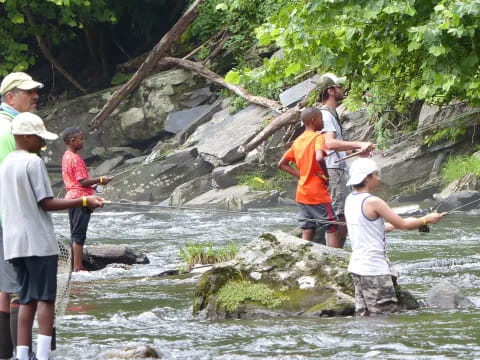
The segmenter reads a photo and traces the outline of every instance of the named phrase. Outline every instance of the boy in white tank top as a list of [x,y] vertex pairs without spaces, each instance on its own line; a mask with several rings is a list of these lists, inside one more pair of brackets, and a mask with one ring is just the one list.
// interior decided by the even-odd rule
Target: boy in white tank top
[[436,223],[441,220],[446,213],[432,213],[420,218],[402,218],[393,211],[384,200],[369,193],[376,189],[380,181],[377,164],[373,160],[366,158],[360,158],[353,163],[350,169],[350,177],[347,185],[353,186],[354,190],[347,198],[345,206],[345,215],[352,248],[352,254],[349,265],[348,270],[352,275],[355,288],[355,300],[356,314],[362,316],[394,312],[398,311],[398,300],[394,288],[390,266],[386,253],[386,240],[385,233],[394,229],[414,230],[429,223]]

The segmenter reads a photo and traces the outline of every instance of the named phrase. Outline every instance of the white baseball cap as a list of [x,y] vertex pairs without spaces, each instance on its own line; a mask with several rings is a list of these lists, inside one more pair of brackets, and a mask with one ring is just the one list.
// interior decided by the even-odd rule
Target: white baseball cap
[[347,183],[348,186],[360,184],[367,176],[379,170],[376,164],[372,159],[368,158],[359,158],[353,162],[349,170],[350,177]]
[[0,95],[4,95],[8,92],[16,88],[23,90],[29,90],[37,88],[43,88],[44,84],[33,80],[31,76],[23,72],[15,72],[7,75],[2,81],[0,87]]
[[40,117],[32,113],[25,112],[16,116],[11,122],[12,130],[12,135],[36,135],[46,140],[54,140],[58,138],[57,134],[47,131],[43,122]]

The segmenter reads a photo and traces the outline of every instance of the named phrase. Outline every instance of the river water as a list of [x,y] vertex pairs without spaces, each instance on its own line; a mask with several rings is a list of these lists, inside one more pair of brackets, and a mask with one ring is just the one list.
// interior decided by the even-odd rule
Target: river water
[[[131,207],[116,211],[104,209],[92,215],[87,241],[91,244],[121,244],[147,254],[151,262],[147,265],[136,265],[128,270],[110,267],[100,271],[86,274],[74,274],[69,308],[58,324],[58,341],[55,359],[105,359],[114,350],[148,344],[152,346],[166,359],[364,359],[480,359],[480,221],[474,216],[451,215],[441,223],[433,226],[430,233],[408,232],[394,232],[389,235],[389,255],[400,275],[399,283],[423,299],[431,286],[446,278],[459,287],[477,304],[477,308],[450,310],[421,309],[380,318],[338,318],[201,321],[192,315],[192,300],[194,288],[199,275],[154,277],[163,271],[176,268],[181,265],[179,250],[188,242],[213,242],[215,246],[222,247],[231,242],[240,245],[248,243],[262,233],[279,229],[290,230],[295,223],[296,208],[259,210],[248,214],[232,214],[203,211],[174,211]],[[55,231],[68,237],[68,219],[65,213],[54,214]],[[445,267],[431,267],[435,259],[451,259],[465,264]]]

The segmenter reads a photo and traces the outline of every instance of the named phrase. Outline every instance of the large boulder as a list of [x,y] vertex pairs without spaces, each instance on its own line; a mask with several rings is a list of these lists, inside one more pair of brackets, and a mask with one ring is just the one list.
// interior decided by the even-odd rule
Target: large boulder
[[190,136],[186,142],[186,146],[196,146],[202,157],[216,166],[228,165],[236,162],[242,159],[245,155],[238,149],[244,144],[253,137],[271,120],[275,117],[272,111],[263,107],[256,105],[251,105],[246,108],[232,115],[228,112],[231,110],[227,108],[215,114],[210,121],[198,127],[194,133]]
[[434,286],[427,296],[426,302],[428,306],[447,309],[451,309],[461,307],[472,307],[476,305],[468,298],[460,294],[460,289],[459,289],[448,281],[447,280],[443,280]]
[[[323,316],[352,315],[354,311],[354,287],[347,269],[350,254],[344,250],[327,247],[300,239],[292,235],[277,231],[277,232],[264,234],[257,240],[253,241],[244,248],[236,258],[227,263],[219,264],[202,275],[196,287],[193,311],[201,317],[210,319],[229,318],[245,318],[275,316]],[[409,293],[403,291],[399,296],[402,308],[415,308],[419,305]]]
[[163,160],[135,166],[129,171],[124,174],[105,187],[105,197],[111,200],[119,200],[124,199],[138,201],[162,201],[168,198],[173,191],[180,185],[211,172],[213,168],[211,164],[199,157],[196,148],[181,149],[169,155]]

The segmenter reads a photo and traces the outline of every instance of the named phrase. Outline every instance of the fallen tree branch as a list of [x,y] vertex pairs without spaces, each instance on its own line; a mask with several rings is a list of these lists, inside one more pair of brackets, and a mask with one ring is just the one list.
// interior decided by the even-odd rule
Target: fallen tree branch
[[90,122],[89,127],[91,132],[96,132],[105,120],[125,97],[138,87],[141,82],[155,67],[160,59],[169,53],[174,42],[179,38],[198,15],[198,7],[206,0],[196,0],[185,13],[184,13],[174,26],[167,32],[151,51],[147,57],[129,81],[113,94],[112,98],[106,103],[102,109]]
[[[87,93],[86,89],[82,87],[78,81],[71,75],[66,70],[56,59],[51,52],[49,47],[47,43],[43,37],[36,32],[35,33],[35,37],[38,45],[42,53],[47,60],[76,88],[84,94],[88,94]],[[29,23],[32,28],[36,28],[37,24],[34,15],[28,7],[23,7],[22,9]]]
[[157,68],[166,68],[174,66],[198,73],[201,76],[225,88],[242,97],[251,103],[259,105],[270,109],[276,112],[281,112],[282,105],[278,102],[264,97],[253,95],[241,87],[227,83],[222,77],[210,70],[200,63],[178,58],[166,57],[158,61]]
[[299,121],[301,109],[301,107],[297,105],[277,117],[273,120],[261,131],[251,140],[246,144],[240,147],[239,152],[245,155],[256,148],[270,136],[278,130],[286,126],[294,124]]

